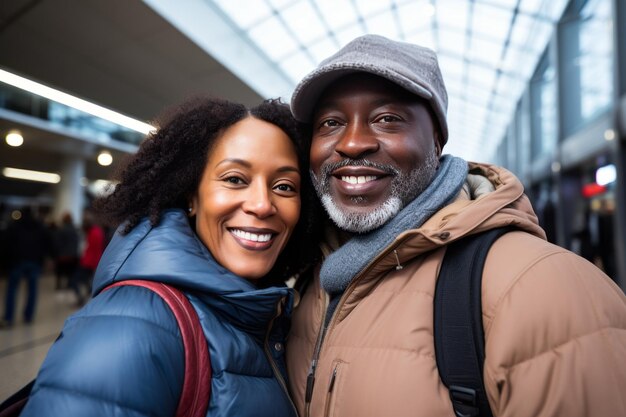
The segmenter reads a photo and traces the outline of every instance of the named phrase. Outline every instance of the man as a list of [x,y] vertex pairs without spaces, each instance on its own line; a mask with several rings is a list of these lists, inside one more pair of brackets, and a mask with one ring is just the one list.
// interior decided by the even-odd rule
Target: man
[[21,279],[26,278],[28,293],[23,313],[23,321],[27,324],[33,323],[35,316],[38,294],[39,279],[41,275],[45,259],[51,252],[51,238],[44,224],[36,218],[31,207],[23,207],[21,211],[21,218],[15,221],[7,228],[6,243],[6,250],[10,264],[9,276],[5,301],[5,309],[4,318],[0,323],[0,328],[8,328],[13,327],[16,304],[16,299]]
[[485,336],[484,380],[490,407],[495,416],[592,416],[626,415],[626,298],[619,288],[597,268],[570,252],[547,242],[520,182],[509,172],[496,166],[466,162],[441,152],[448,139],[446,114],[447,95],[434,51],[368,34],[351,42],[302,80],[292,96],[292,111],[298,120],[311,124],[311,171],[316,190],[334,226],[326,233],[323,264],[313,273],[295,313],[287,351],[290,389],[300,416],[454,416],[447,388],[441,382],[436,362],[433,338],[433,298],[438,272],[449,243],[488,230],[512,225],[516,228],[495,241],[486,259],[482,281],[482,313]]

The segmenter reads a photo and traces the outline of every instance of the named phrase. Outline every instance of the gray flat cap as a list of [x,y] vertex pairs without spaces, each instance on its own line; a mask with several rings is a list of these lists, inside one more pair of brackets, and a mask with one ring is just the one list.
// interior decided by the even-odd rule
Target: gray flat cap
[[297,120],[304,122],[310,122],[314,108],[323,92],[332,82],[345,75],[357,72],[367,72],[384,78],[394,83],[427,101],[437,118],[442,135],[441,147],[446,143],[448,136],[448,129],[446,115],[448,97],[435,52],[427,48],[408,43],[394,41],[378,35],[364,35],[353,40],[335,54],[324,60],[296,86],[291,101],[292,112]]

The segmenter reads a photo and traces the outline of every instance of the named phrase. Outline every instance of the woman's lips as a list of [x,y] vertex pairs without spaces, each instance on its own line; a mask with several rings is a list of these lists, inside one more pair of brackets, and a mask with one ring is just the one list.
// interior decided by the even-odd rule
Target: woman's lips
[[244,248],[250,250],[265,250],[271,247],[277,234],[275,231],[268,229],[244,228],[228,228],[228,230],[234,238],[237,243]]

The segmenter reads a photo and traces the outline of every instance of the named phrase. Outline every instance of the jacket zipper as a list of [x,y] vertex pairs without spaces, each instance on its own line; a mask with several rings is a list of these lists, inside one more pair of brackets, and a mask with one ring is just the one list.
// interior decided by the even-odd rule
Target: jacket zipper
[[328,326],[324,326],[326,319],[327,311],[329,303],[329,295],[324,290],[325,302],[325,306],[314,352],[307,377],[305,396],[305,417],[310,417],[310,408],[315,380],[315,375],[316,369],[321,352],[324,337],[332,328],[336,320],[337,314],[340,310],[348,296],[361,278],[381,259],[388,255],[392,251],[404,241],[404,239],[385,249],[358,273],[344,292],[339,301]]
[[310,406],[315,380],[315,373],[322,343],[325,333],[324,324],[326,320],[327,311],[329,303],[329,295],[324,290],[324,300],[325,300],[322,318],[314,352],[307,377],[305,396],[305,417],[310,417]]
[[284,301],[284,297],[277,305],[277,313],[270,322],[266,332],[264,344],[264,350],[270,364],[272,368],[274,374],[282,388],[285,394],[288,399],[294,413],[294,416],[298,416],[298,413],[289,393],[287,386],[278,368],[273,359],[269,346],[269,335],[273,326],[275,320],[281,313],[281,305]]
[[329,417],[332,404],[333,394],[334,387],[341,362],[335,364],[329,383],[327,398],[324,413],[324,417]]

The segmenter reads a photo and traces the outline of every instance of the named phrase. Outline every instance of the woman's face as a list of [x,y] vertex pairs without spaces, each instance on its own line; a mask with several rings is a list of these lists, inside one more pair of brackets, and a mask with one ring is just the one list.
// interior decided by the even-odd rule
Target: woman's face
[[300,169],[295,148],[289,137],[277,126],[249,116],[225,130],[208,156],[208,160],[197,192],[191,203],[191,214],[196,216],[196,232],[219,264],[241,277],[252,280],[260,278],[267,274],[273,266],[279,254],[284,248],[299,218],[300,210]]

